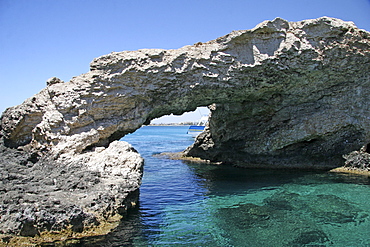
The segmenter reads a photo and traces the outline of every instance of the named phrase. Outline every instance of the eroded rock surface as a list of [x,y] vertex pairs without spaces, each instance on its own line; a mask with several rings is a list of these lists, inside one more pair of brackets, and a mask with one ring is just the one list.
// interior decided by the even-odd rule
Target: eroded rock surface
[[[179,114],[192,110],[199,106],[212,105],[212,115],[207,129],[185,153],[190,156],[197,156],[208,160],[236,164],[241,166],[290,167],[325,169],[339,166],[342,161],[342,155],[358,149],[369,142],[370,116],[370,33],[357,28],[353,23],[326,17],[293,23],[279,18],[261,23],[251,30],[236,31],[212,41],[183,47],[176,50],[146,49],[135,51],[116,52],[97,58],[90,64],[91,70],[64,83],[55,77],[48,80],[46,88],[20,105],[6,109],[1,118],[1,137],[4,153],[21,152],[20,156],[29,157],[23,162],[15,162],[14,168],[23,165],[19,170],[54,170],[44,178],[54,178],[54,171],[65,170],[77,163],[82,177],[90,188],[91,178],[102,180],[99,174],[106,172],[107,179],[118,178],[112,184],[124,185],[123,190],[135,191],[140,181],[140,158],[131,168],[130,161],[125,162],[128,174],[135,173],[125,181],[114,166],[122,164],[117,150],[132,154],[127,148],[109,144],[156,118],[170,113]],[[68,188],[62,189],[69,201],[78,200],[78,193],[68,193]],[[102,167],[98,157],[104,158],[110,156],[112,166]],[[12,184],[30,179],[17,177],[15,181],[8,179]],[[62,186],[51,179],[48,186]],[[4,176],[9,178],[11,172],[3,168]],[[134,181],[135,186],[127,186],[128,181]],[[29,160],[35,164],[28,168]],[[79,181],[74,189],[80,189]],[[95,186],[104,186],[99,182]]]
[[[202,105],[217,104],[210,125],[208,141],[201,141],[207,145],[207,151],[188,152],[214,158],[239,159],[240,155],[249,157],[253,161],[271,164],[268,157],[288,157],[303,154],[309,156],[315,153],[319,156],[314,162],[326,156],[341,155],[358,147],[368,141],[369,77],[369,33],[356,27],[353,23],[324,17],[319,19],[296,22],[288,22],[279,18],[261,23],[252,30],[236,31],[215,40],[173,50],[150,49],[112,53],[95,59],[91,64],[91,71],[76,77],[66,83],[51,83],[39,93],[18,106],[7,109],[2,116],[1,126],[5,144],[11,147],[29,145],[33,148],[46,148],[56,155],[63,153],[79,153],[94,146],[105,146],[138,128],[152,119],[169,113],[180,114]],[[231,145],[236,158],[215,154],[229,150]],[[302,146],[310,151],[302,152]],[[192,149],[203,149],[198,145]]]
[[348,154],[343,156],[345,160],[345,164],[344,167],[348,169],[352,169],[362,171],[370,171],[370,154],[367,152],[361,150],[359,151],[354,151]]
[[[139,188],[141,181],[143,160],[137,152],[128,143],[115,141],[110,144],[108,148],[101,148],[93,152],[87,152],[70,156],[62,156],[54,160],[41,153],[31,153],[24,150],[18,150],[0,146],[0,239],[12,246],[24,246],[28,244],[88,236],[106,234],[117,225],[122,216],[126,214],[127,210],[135,206],[138,200]],[[21,237],[33,237],[33,240],[25,239]]]

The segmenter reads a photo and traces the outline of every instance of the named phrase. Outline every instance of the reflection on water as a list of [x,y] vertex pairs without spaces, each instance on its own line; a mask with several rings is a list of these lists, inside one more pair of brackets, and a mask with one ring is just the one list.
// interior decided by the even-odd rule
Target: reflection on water
[[368,177],[355,175],[289,170],[268,170],[248,169],[192,163],[167,159],[152,155],[161,152],[178,152],[190,145],[193,140],[186,135],[186,127],[151,127],[147,126],[124,138],[134,146],[145,158],[145,165],[143,181],[140,193],[140,204],[138,209],[130,212],[128,216],[115,231],[92,244],[91,242],[79,243],[94,246],[370,246],[370,190]]

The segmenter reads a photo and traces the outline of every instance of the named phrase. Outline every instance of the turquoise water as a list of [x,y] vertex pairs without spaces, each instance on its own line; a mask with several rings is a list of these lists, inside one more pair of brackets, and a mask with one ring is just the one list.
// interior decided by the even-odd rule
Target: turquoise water
[[123,138],[134,146],[145,159],[143,182],[140,191],[139,209],[131,211],[129,215],[115,231],[100,241],[96,241],[96,246],[370,246],[370,181],[368,177],[320,172],[244,169],[223,166],[188,163],[154,155],[163,152],[177,152],[183,150],[194,141],[186,134],[187,126],[146,126]]

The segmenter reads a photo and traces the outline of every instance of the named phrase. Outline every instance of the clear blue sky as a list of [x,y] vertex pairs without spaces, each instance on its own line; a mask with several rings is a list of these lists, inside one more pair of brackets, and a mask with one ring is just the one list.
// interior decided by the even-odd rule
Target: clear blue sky
[[45,87],[47,79],[54,76],[66,81],[89,70],[89,64],[94,58],[114,51],[135,50],[143,48],[156,48],[173,49],[198,42],[206,42],[236,30],[250,29],[262,21],[281,17],[290,21],[297,21],[327,16],[355,22],[358,27],[370,31],[370,0],[216,0],[78,0],[0,0],[0,113],[7,107],[19,104]]

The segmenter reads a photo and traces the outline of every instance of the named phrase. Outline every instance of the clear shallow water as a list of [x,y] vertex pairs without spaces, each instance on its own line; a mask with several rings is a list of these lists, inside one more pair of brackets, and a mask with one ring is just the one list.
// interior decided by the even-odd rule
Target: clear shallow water
[[189,163],[152,155],[164,152],[177,152],[183,150],[194,141],[186,134],[187,126],[146,126],[123,138],[134,146],[145,159],[143,182],[140,191],[140,205],[138,209],[131,212],[117,229],[102,240],[96,240],[95,246],[370,246],[370,180],[363,176],[336,174],[320,172],[243,169],[230,167]]

